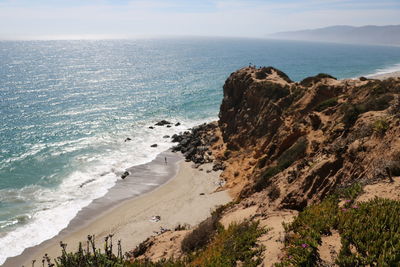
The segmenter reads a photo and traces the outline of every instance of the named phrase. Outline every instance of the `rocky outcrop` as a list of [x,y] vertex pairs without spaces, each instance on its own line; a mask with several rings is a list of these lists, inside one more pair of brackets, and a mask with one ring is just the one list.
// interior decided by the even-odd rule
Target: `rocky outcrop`
[[208,124],[203,124],[193,128],[183,133],[178,135],[176,134],[172,136],[172,142],[177,142],[178,144],[173,147],[172,150],[173,152],[180,151],[184,156],[187,161],[191,161],[195,163],[197,167],[205,163],[209,163],[213,162],[214,158],[210,149],[211,145],[212,145],[219,140],[219,137],[215,136],[214,132],[217,127],[216,123],[212,123]]
[[[300,82],[293,82],[282,72],[271,67],[258,69],[248,67],[231,74],[224,86],[224,96],[221,106],[218,122],[227,151],[232,156],[225,164],[228,173],[236,161],[243,161],[243,157],[249,159],[248,166],[242,164],[241,169],[250,169],[242,179],[247,181],[240,195],[245,197],[257,192],[264,192],[277,207],[301,210],[308,204],[319,200],[337,188],[356,181],[369,182],[387,177],[386,167],[393,173],[400,165],[400,161],[393,159],[400,155],[399,103],[400,91],[400,79],[376,80],[339,80],[327,74],[320,74],[314,77],[309,77]],[[239,179],[229,175],[225,175],[226,181]]]

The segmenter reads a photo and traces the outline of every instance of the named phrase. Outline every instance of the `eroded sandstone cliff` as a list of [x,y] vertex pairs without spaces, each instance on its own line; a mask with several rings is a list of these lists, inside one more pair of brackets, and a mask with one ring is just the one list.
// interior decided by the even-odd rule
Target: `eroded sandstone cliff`
[[[175,138],[179,143],[175,149],[183,152],[187,160],[195,161],[197,169],[201,164],[213,162],[215,170],[223,170],[221,176],[226,182],[225,187],[237,200],[220,210],[219,221],[226,229],[231,223],[245,220],[256,221],[270,230],[259,238],[259,242],[267,248],[262,254],[263,266],[270,266],[290,256],[285,252],[288,244],[285,240],[288,234],[281,223],[291,221],[297,213],[310,204],[317,203],[341,188],[346,188],[357,183],[369,189],[358,200],[390,196],[398,201],[400,197],[395,192],[400,181],[394,179],[400,172],[400,77],[381,80],[370,79],[338,80],[326,73],[307,78],[300,82],[294,82],[286,74],[272,67],[259,68],[247,67],[232,73],[223,86],[224,96],[220,110],[218,123],[198,127],[194,131]],[[333,266],[341,246],[339,233],[333,231],[325,237],[313,252],[325,266]],[[153,238],[142,246],[140,257],[156,260],[149,251],[157,250],[157,244],[173,235],[178,235],[180,241],[192,231],[184,230],[181,234],[174,232]],[[172,250],[164,249],[162,255],[185,255],[175,243]]]
[[[359,80],[337,80],[331,76],[323,74],[307,78],[300,82],[293,82],[283,72],[270,67],[258,69],[244,68],[230,75],[224,86],[224,95],[219,116],[219,125],[226,148],[225,155],[231,156],[226,160],[227,169],[223,175],[232,186],[235,180],[246,180],[240,193],[243,198],[255,192],[263,191],[278,207],[300,210],[312,202],[318,201],[338,187],[359,181],[367,183],[393,175],[399,175],[400,143],[399,113],[400,109],[400,79],[389,79],[384,81],[363,79]],[[249,164],[240,165],[242,169],[234,168],[243,175],[232,175],[229,166],[235,165],[235,161],[243,161],[243,158],[249,160]]]

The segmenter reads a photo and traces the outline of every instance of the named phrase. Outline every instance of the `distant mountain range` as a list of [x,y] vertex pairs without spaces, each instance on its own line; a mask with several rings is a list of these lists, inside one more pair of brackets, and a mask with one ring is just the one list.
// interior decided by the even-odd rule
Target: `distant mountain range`
[[324,28],[297,31],[279,32],[267,36],[270,38],[276,39],[295,40],[313,41],[332,42],[341,43],[364,44],[391,45],[400,46],[400,25],[376,26],[370,25],[368,26],[355,27],[353,26],[332,26]]

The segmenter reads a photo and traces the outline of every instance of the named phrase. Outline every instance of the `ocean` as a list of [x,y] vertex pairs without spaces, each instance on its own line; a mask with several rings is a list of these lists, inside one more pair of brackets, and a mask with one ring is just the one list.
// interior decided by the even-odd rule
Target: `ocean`
[[[221,38],[161,38],[157,39],[72,41],[0,41],[0,265],[7,257],[19,255],[24,249],[38,244],[54,236],[65,227],[77,213],[95,199],[104,195],[115,183],[126,168],[151,161],[161,152],[171,147],[170,139],[162,137],[181,132],[200,123],[217,119],[224,81],[234,71],[250,64],[261,66],[273,66],[285,72],[295,81],[323,72],[339,78],[350,78],[400,70],[400,47],[348,45],[255,39]],[[181,125],[177,126],[148,128],[162,118]],[[156,142],[157,148],[149,147]]]

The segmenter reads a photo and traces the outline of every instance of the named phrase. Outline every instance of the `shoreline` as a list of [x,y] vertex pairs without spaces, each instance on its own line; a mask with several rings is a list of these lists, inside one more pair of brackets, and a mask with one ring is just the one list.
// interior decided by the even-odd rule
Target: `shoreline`
[[365,76],[368,78],[378,79],[383,80],[389,78],[396,78],[400,77],[400,71],[393,71],[395,72],[391,72],[380,74],[378,74],[374,75],[376,74]]
[[[216,206],[224,204],[232,200],[226,191],[214,192],[217,187],[216,183],[219,179],[220,172],[212,172],[200,171],[191,167],[192,163],[184,162],[181,154],[172,152],[168,150],[159,154],[152,162],[132,167],[127,170],[131,173],[125,180],[119,180],[109,191],[106,195],[96,200],[80,211],[67,227],[54,237],[36,246],[25,249],[22,254],[14,257],[9,257],[2,266],[30,266],[32,258],[41,261],[42,257],[46,252],[52,259],[60,255],[61,249],[58,242],[62,241],[68,244],[67,251],[75,251],[79,243],[86,240],[87,235],[95,234],[98,248],[102,248],[105,235],[114,234],[114,242],[121,238],[123,253],[131,250],[162,227],[171,229],[180,224],[195,225],[208,217],[210,213]],[[150,222],[151,216],[161,216],[161,220],[157,222]],[[146,181],[150,176],[152,180],[151,184]],[[165,164],[164,157],[166,156],[169,164]],[[190,212],[197,208],[196,215]],[[211,165],[207,167],[211,169]]]

